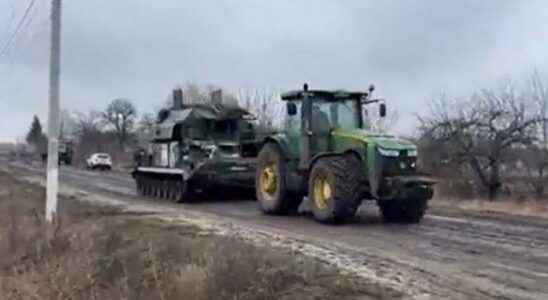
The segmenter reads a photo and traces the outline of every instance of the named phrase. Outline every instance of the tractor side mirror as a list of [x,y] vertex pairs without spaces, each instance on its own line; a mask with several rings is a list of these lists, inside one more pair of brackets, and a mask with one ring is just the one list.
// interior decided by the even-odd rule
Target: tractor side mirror
[[381,103],[379,109],[379,113],[380,117],[385,117],[387,112],[386,111],[386,105],[385,103]]
[[291,102],[287,102],[287,111],[288,115],[293,116],[297,114],[297,107],[295,103]]

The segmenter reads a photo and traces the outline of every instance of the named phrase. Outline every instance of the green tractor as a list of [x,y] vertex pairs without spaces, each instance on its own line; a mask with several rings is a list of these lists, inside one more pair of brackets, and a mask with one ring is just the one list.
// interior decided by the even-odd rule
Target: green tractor
[[417,147],[412,143],[389,135],[373,134],[364,129],[365,118],[364,105],[378,103],[380,117],[386,116],[386,107],[383,100],[370,98],[375,87],[370,87],[368,92],[360,92],[312,90],[305,84],[303,89],[282,94],[282,100],[286,101],[287,113],[283,130],[265,138],[258,156],[255,182],[256,194],[261,210],[267,214],[285,214],[295,210],[301,204],[303,197],[307,196],[311,212],[316,220],[323,223],[334,223],[346,221],[354,216],[363,199],[376,200],[386,222],[418,223],[424,215],[428,200],[432,198],[434,181],[417,170]]

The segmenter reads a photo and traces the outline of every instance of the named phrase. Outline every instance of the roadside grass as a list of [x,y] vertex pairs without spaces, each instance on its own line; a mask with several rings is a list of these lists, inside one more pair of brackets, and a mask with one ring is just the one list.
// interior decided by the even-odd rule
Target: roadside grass
[[70,198],[61,198],[59,221],[46,235],[43,211],[45,192],[43,188],[17,180],[8,174],[0,172],[0,299],[160,299],[164,300],[173,299],[399,299],[402,295],[375,285],[364,283],[361,279],[348,275],[344,275],[310,258],[269,248],[260,248],[242,241],[225,237],[215,236],[196,227],[168,223],[141,215],[126,213],[114,208],[87,205]]
[[454,198],[439,196],[441,197],[435,197],[430,203],[431,208],[441,210],[458,210],[462,212],[480,213],[493,213],[510,215],[531,217],[548,219],[548,202],[543,200],[538,200],[519,198],[503,198],[492,201],[485,199],[475,199],[465,200]]

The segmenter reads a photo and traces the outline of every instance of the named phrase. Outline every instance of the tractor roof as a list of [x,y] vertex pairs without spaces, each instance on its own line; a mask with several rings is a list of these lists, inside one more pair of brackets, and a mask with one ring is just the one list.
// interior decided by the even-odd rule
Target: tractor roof
[[309,97],[316,97],[323,98],[329,101],[336,101],[339,99],[349,99],[347,98],[360,99],[368,95],[367,92],[356,91],[336,90],[310,90],[306,92],[303,90],[297,90],[293,91],[290,91],[282,94],[281,96],[282,100],[289,101],[300,100],[304,98],[304,93],[308,93]]

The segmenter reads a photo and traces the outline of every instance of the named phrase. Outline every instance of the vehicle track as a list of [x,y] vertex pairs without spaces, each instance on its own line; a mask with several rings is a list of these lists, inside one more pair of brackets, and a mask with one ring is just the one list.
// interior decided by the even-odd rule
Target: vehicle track
[[[127,203],[148,203],[176,213],[189,211],[204,212],[231,222],[245,228],[289,237],[304,243],[324,248],[335,257],[345,256],[344,262],[357,270],[366,270],[378,277],[399,283],[414,295],[430,295],[430,299],[548,299],[548,223],[508,222],[493,220],[427,215],[421,223],[416,225],[383,224],[375,205],[363,205],[354,221],[350,224],[335,226],[322,225],[305,216],[278,217],[262,215],[256,207],[256,202],[248,200],[205,201],[201,203],[177,205],[166,201],[146,202],[135,194],[132,177],[118,174],[83,171],[63,166],[60,176],[61,183],[91,193],[114,195]],[[44,174],[42,169],[18,163],[11,166],[33,175]]]

